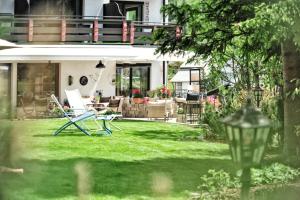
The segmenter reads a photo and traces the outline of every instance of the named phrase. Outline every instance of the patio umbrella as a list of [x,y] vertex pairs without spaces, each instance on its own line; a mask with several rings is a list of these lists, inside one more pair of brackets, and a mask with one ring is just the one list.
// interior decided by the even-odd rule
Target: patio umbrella
[[18,46],[15,44],[2,39],[0,39],[0,50],[12,48],[14,48]]

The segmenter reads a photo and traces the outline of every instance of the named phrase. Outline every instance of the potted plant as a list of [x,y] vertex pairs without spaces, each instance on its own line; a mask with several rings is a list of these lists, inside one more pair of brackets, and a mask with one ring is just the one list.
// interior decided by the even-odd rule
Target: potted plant
[[163,98],[163,99],[171,97],[171,92],[169,88],[167,88],[164,84],[160,89],[159,87],[158,94],[159,92],[159,97]]
[[133,102],[137,104],[140,104],[144,102],[143,96],[140,90],[138,89],[133,89],[132,92],[133,98]]

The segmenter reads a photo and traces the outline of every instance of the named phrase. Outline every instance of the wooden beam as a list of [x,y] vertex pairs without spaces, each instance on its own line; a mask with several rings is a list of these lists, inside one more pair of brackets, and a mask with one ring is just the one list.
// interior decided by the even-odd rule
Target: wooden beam
[[28,39],[27,37],[28,41],[28,42],[32,42],[33,40],[33,19],[29,19],[28,22]]
[[122,42],[127,42],[127,38],[128,30],[127,21],[125,20],[123,20],[122,31]]
[[99,38],[99,24],[97,18],[95,21],[94,19],[93,26],[93,42],[97,42]]
[[130,44],[134,44],[134,39],[135,35],[134,37],[135,31],[135,27],[133,22],[131,22],[130,33]]
[[176,26],[176,39],[179,39],[181,36],[182,32],[180,27],[178,26]]
[[61,41],[64,42],[66,41],[66,21],[67,20],[63,19],[61,21]]

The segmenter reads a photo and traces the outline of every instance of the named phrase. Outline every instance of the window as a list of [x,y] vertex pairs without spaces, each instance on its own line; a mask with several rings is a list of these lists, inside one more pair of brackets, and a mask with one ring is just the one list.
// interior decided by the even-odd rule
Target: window
[[152,65],[148,64],[141,63],[139,64],[117,64],[116,75],[116,95],[119,96],[132,96],[132,90],[135,89],[139,89],[144,96],[145,96],[147,91],[150,90],[150,66]]
[[29,0],[31,1],[25,0],[17,0],[15,4],[15,14],[18,15],[71,15],[82,15],[82,0]]
[[10,85],[11,79],[11,72],[10,65],[8,64],[0,64],[0,95],[1,93],[0,100],[0,119],[8,117],[9,110],[10,106],[10,96],[11,89]]
[[143,21],[143,2],[139,2],[121,1],[112,1],[108,4],[104,4],[104,10],[103,15],[106,16],[115,16],[126,17],[127,20],[139,21]]
[[17,98],[18,106],[31,105],[35,105],[35,107],[39,106],[43,109],[48,109],[46,108],[47,102],[47,98],[52,94],[58,95],[58,71],[59,63],[19,63],[17,66]]

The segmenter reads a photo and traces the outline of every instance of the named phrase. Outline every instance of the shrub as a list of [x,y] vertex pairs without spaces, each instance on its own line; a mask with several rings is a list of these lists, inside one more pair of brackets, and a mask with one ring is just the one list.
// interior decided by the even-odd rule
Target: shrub
[[212,105],[208,104],[206,104],[205,109],[205,111],[202,118],[202,122],[208,125],[207,130],[207,135],[211,135],[220,136],[221,138],[225,138],[223,125],[220,121],[221,117],[220,116],[220,112],[216,111],[214,107]]
[[[231,177],[230,174],[222,170],[218,171],[213,170],[209,170],[207,175],[205,175],[200,178],[202,182],[198,188],[199,192],[194,193],[191,195],[191,199],[198,200],[209,200],[218,199],[222,200],[233,199],[239,199],[239,189],[241,185],[239,176]],[[291,182],[300,176],[300,169],[294,169],[288,166],[278,163],[274,163],[269,166],[265,167],[261,169],[251,169],[251,180],[252,186],[257,186],[275,184],[285,184]]]
[[237,199],[238,195],[237,195],[231,190],[238,187],[239,183],[237,179],[238,178],[231,178],[229,174],[226,172],[222,170],[218,171],[213,170],[209,170],[207,175],[205,175],[201,177],[201,181],[204,182],[197,188],[201,191],[198,193],[194,193],[191,195],[191,199],[212,200],[218,199],[221,200]]
[[269,166],[262,169],[252,169],[252,184],[254,185],[273,184],[284,184],[293,181],[295,178],[300,176],[300,171],[299,169],[295,169],[285,165],[278,163],[273,163],[273,164]]

